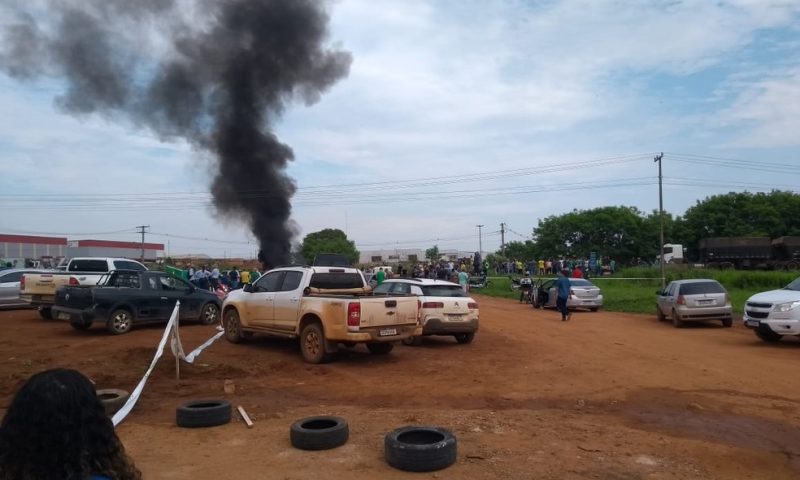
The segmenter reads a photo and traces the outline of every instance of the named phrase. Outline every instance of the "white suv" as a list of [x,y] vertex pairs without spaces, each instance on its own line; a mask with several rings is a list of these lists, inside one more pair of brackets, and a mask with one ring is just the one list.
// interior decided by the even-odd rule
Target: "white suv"
[[754,295],[747,300],[744,311],[743,320],[746,327],[753,329],[759,338],[768,342],[775,342],[788,335],[800,336],[800,278],[798,278],[782,289],[769,291]]
[[[479,312],[478,303],[466,294],[461,286],[455,283],[440,280],[408,278],[410,279],[390,279],[377,286],[373,291],[375,295],[414,295],[418,297],[420,308],[420,323],[423,327],[422,336],[437,335],[452,335],[459,344],[466,344],[472,342],[479,327]],[[420,345],[423,337],[417,336],[402,341],[407,345]]]

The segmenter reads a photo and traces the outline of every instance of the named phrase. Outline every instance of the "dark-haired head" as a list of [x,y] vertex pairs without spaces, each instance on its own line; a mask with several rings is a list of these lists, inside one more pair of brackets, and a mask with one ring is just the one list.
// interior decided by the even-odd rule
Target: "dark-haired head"
[[68,369],[53,369],[33,375],[16,394],[3,420],[0,429],[0,480],[27,479],[33,480],[57,478],[67,480],[84,480],[93,475],[104,475],[110,478],[124,480],[141,478],[140,473],[127,456],[110,420],[96,394],[93,384],[81,373]]

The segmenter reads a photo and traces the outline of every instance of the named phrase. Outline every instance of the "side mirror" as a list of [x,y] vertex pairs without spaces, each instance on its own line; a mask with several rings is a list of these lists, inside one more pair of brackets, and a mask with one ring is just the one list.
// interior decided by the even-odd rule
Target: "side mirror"
[[247,284],[243,287],[243,291],[246,292],[251,293],[255,290],[254,289],[252,284]]

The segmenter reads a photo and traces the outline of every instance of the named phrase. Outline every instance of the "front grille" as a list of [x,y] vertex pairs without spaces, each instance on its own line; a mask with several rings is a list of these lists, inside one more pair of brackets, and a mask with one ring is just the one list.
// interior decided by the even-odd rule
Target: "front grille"
[[747,317],[748,316],[752,318],[763,319],[768,318],[769,312],[760,312],[748,310],[746,310]]
[[768,303],[761,303],[747,302],[747,306],[749,307],[760,308],[772,308],[772,304]]

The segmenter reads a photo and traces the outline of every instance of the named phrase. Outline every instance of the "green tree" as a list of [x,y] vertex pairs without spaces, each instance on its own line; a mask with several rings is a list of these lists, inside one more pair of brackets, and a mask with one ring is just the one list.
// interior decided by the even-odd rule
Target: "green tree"
[[359,253],[353,241],[348,239],[345,233],[338,229],[325,229],[320,231],[308,234],[304,238],[299,249],[300,252],[307,262],[311,262],[317,254],[324,253],[331,253],[345,255],[351,264],[355,264],[359,258]]
[[534,260],[536,259],[537,246],[532,240],[527,240],[523,241],[511,241],[506,243],[504,250],[506,258],[510,259],[519,260],[524,262]]
[[425,253],[425,257],[433,262],[437,262],[438,261],[440,257],[440,253],[438,247],[438,245],[434,245],[434,246],[428,249],[426,249]]

